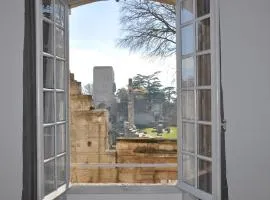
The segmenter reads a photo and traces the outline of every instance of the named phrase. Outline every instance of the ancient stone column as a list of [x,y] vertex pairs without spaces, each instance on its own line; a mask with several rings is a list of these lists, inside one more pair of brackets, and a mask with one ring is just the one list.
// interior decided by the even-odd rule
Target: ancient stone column
[[134,93],[132,83],[132,79],[129,79],[128,90],[128,121],[131,128],[134,124]]

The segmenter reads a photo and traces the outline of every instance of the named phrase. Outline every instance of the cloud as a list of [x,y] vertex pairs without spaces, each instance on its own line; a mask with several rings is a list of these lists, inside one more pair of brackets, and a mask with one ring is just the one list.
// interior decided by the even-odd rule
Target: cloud
[[116,86],[119,88],[127,85],[128,79],[134,77],[137,73],[144,74],[151,74],[157,71],[163,71],[160,75],[160,79],[163,85],[171,85],[175,86],[175,83],[171,83],[175,78],[175,70],[176,72],[175,63],[175,57],[171,57],[164,60],[151,60],[143,58],[137,54],[129,54],[128,50],[114,48],[116,49],[95,50],[80,48],[70,48],[70,69],[72,73],[75,73],[76,80],[80,81],[84,84],[91,83],[93,79],[93,66],[112,66],[114,69]]

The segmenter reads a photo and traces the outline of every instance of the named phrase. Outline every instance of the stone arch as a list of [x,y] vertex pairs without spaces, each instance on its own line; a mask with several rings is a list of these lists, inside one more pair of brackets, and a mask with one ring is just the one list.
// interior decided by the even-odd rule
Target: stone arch
[[[107,0],[68,0],[70,7],[73,8],[87,4],[101,1],[109,1]],[[161,3],[165,3],[173,5],[175,5],[177,0],[150,0],[153,1],[159,2]]]

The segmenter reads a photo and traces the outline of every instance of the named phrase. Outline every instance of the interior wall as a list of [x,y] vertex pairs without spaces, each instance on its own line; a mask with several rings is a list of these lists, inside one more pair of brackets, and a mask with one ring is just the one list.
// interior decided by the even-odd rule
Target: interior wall
[[23,120],[22,116],[23,100],[23,48],[24,26],[24,1],[20,0],[1,0],[0,13],[0,22],[1,26],[0,30],[0,62],[1,60],[0,69],[1,69],[0,76],[0,89],[1,93],[0,114],[0,133],[1,137],[0,142],[0,200],[17,200],[21,199],[22,185],[22,126]]
[[270,134],[270,67],[270,0],[261,0],[257,1],[251,0],[220,0],[221,28],[221,52],[222,74],[222,81],[224,92],[224,114],[227,121],[226,142],[227,176],[228,180],[229,200],[245,200],[250,199],[270,200],[270,194]]

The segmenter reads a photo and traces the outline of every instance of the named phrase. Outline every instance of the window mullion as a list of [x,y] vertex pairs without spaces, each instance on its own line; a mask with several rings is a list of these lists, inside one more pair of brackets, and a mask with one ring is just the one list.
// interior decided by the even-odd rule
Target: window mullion
[[57,111],[56,92],[57,94],[56,89],[56,33],[55,16],[55,0],[53,0],[53,20],[52,18],[53,24],[53,44],[54,68],[54,128],[54,137],[55,143],[54,141],[55,148],[54,146],[55,151],[54,162],[55,162],[54,169],[54,175],[55,175],[54,179],[55,185],[55,189],[57,189],[57,158],[56,160],[57,154],[57,126],[56,124],[57,120],[57,116],[56,109]]
[[195,188],[198,188],[198,161],[197,157],[198,147],[197,148],[198,140],[198,114],[197,93],[197,89],[196,91],[197,83],[197,54],[196,56],[197,48],[197,37],[196,18],[196,0],[193,0],[193,8],[194,18],[193,22],[194,34],[194,68],[195,72],[194,85],[194,89],[195,107],[195,126],[194,124],[195,138],[194,147],[195,153],[194,151],[195,159]]

